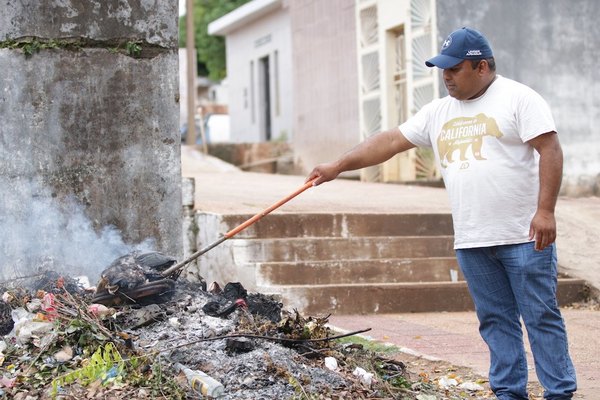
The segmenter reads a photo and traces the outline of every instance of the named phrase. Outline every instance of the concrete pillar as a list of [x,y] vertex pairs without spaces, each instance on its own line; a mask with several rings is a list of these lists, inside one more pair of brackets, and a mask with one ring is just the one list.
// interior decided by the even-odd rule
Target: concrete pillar
[[[198,225],[196,224],[194,207],[195,203],[195,178],[185,177],[182,180],[182,192],[183,220],[182,224],[183,230],[183,257],[187,258],[197,251],[197,245]],[[203,279],[199,274],[198,268],[197,259],[185,265],[183,276],[189,281],[199,281]]]
[[176,1],[142,0],[24,0],[20,1],[0,0],[0,142],[0,193],[5,203],[0,211],[1,230],[0,237],[0,269],[23,273],[39,258],[50,257],[58,264],[81,268],[93,276],[117,256],[143,244],[143,248],[158,250],[177,257],[182,255],[182,225],[178,85],[178,5]]

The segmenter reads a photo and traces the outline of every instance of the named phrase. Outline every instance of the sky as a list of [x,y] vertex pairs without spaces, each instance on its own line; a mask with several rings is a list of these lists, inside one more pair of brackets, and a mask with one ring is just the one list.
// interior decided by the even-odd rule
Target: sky
[[186,4],[186,0],[179,0],[179,16],[181,16],[185,14]]

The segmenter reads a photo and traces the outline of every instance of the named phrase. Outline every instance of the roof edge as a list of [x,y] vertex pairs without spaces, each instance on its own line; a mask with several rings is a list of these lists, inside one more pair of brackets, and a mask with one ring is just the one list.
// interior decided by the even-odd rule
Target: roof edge
[[283,0],[252,0],[218,19],[212,22],[208,26],[208,33],[211,35],[224,36],[240,27],[249,23],[268,13],[281,7]]

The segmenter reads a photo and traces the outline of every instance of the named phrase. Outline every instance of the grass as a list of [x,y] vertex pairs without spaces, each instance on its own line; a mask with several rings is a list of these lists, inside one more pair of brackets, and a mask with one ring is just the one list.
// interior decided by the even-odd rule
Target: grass
[[364,349],[381,355],[390,356],[400,353],[400,349],[396,346],[380,342],[370,339],[365,338],[360,336],[351,336],[343,338],[337,340],[337,342],[343,345],[351,344],[355,344],[362,345]]

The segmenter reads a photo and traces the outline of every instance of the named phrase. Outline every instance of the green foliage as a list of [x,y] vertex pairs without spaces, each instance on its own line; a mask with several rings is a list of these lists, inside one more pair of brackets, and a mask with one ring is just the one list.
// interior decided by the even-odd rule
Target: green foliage
[[[217,36],[212,36],[208,34],[208,25],[213,21],[228,13],[249,1],[250,0],[194,0],[194,16],[195,46],[197,50],[197,55],[199,63],[205,65],[207,69],[209,78],[216,81],[223,79],[226,75],[226,66],[225,41],[223,37]],[[179,39],[180,47],[186,47],[186,18],[184,15],[180,20]]]
[[53,40],[45,41],[41,41],[36,38],[27,38],[16,41],[17,40],[7,40],[0,43],[0,48],[17,49],[21,49],[27,58],[38,52],[42,49],[52,49],[69,46],[71,44],[64,41]]
[[72,319],[64,328],[64,334],[70,337],[70,340],[74,342],[77,345],[86,348],[99,346],[109,339],[100,331],[99,326],[88,322],[82,319]]
[[126,47],[127,54],[135,58],[140,56],[142,50],[142,46],[136,42],[127,42]]
[[319,400],[320,396],[311,393],[307,393],[301,383],[294,377],[290,374],[288,378],[288,383],[294,388],[295,394],[290,400]]
[[294,389],[295,395],[289,400],[316,400],[324,398],[319,395],[307,392],[303,385],[310,383],[310,377],[303,375],[298,379],[292,375],[290,371],[286,369],[282,369],[279,374],[287,378],[289,385]]
[[111,54],[119,53],[126,54],[132,57],[136,58],[140,56],[143,49],[143,45],[148,45],[138,41],[132,41],[124,43],[110,43],[110,47],[103,43],[97,44],[91,43],[85,40],[80,39],[76,40],[70,39],[51,39],[27,38],[22,38],[17,40],[10,40],[0,41],[0,48],[15,49],[20,49],[24,54],[28,58],[41,50],[48,49],[60,49],[79,50],[84,47],[106,48]]
[[99,347],[90,358],[89,362],[84,366],[59,377],[52,381],[52,394],[53,398],[57,396],[59,386],[65,386],[76,382],[84,386],[86,386],[99,379],[102,379],[103,385],[114,381],[120,379],[124,367],[124,363],[120,354],[112,342],[108,342],[103,346]]
[[169,399],[174,400],[183,400],[187,398],[185,392],[176,381],[174,378],[170,378],[163,374],[161,364],[160,362],[154,362],[152,365],[152,378],[146,385],[150,386],[152,398],[159,398],[164,397],[165,393],[169,393]]
[[353,357],[346,360],[346,366],[350,369],[359,366],[370,372],[375,373],[379,381],[385,383],[386,391],[392,388],[397,391],[407,390],[411,388],[413,384],[408,378],[403,369],[391,359],[387,359],[382,355],[393,356],[400,352],[399,348],[379,342],[355,336],[348,337],[337,339],[337,343],[355,346]]
[[375,364],[375,371],[378,377],[384,380],[393,387],[398,388],[403,388],[407,389],[411,388],[412,384],[404,375],[399,373],[391,374],[386,370],[384,365],[380,364]]
[[135,387],[143,387],[148,389],[152,398],[167,398],[171,400],[182,400],[186,399],[186,393],[185,389],[181,387],[172,374],[164,374],[161,361],[159,357],[138,356],[140,357],[133,357],[127,360],[125,375],[126,382]]
[[33,41],[22,46],[22,49],[26,57],[29,57],[40,50],[40,43],[36,40]]
[[65,387],[72,384],[77,384],[85,387],[96,381],[100,381],[104,387],[115,382],[126,383],[134,387],[144,387],[149,389],[153,398],[162,398],[167,394],[169,399],[178,400],[185,400],[185,391],[172,376],[163,373],[160,360],[152,356],[142,355],[124,359],[112,342],[107,342],[96,350],[84,365],[52,380],[52,393],[53,399],[57,397],[59,387]]
[[364,349],[375,353],[384,355],[388,355],[388,356],[397,354],[401,351],[398,347],[391,345],[372,340],[367,339],[357,336],[351,336],[343,338],[337,339],[337,342],[341,344],[357,344],[361,345]]

